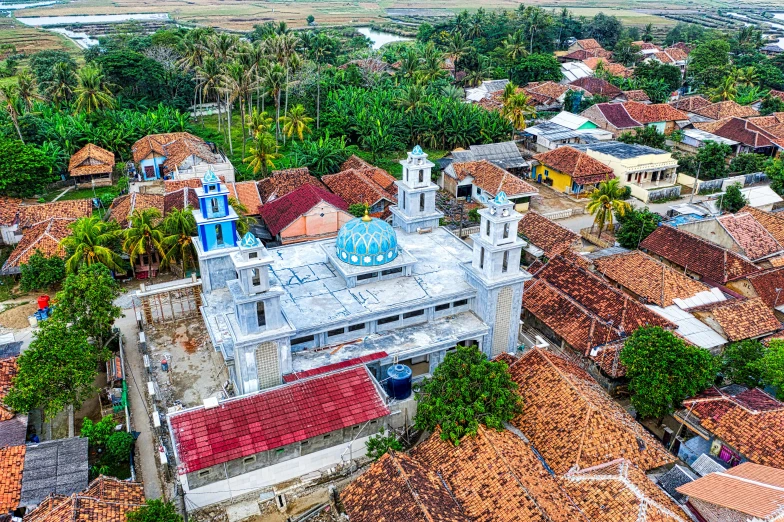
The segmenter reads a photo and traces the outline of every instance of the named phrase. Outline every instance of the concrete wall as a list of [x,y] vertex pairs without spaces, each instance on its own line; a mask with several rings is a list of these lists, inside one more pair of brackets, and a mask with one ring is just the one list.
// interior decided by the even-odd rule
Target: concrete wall
[[331,205],[325,202],[322,202],[297,219],[280,233],[282,244],[305,240],[309,238],[316,238],[329,237],[335,235],[344,224],[351,220],[354,216]]
[[[155,179],[161,177],[161,165],[165,162],[166,158],[163,156],[159,156],[152,154],[139,162],[140,167],[139,172],[143,179]],[[147,178],[145,172],[145,166],[153,166],[155,170],[155,178]]]
[[17,235],[16,233],[18,229],[18,224],[15,224],[11,226],[4,226],[0,227],[0,235],[1,235],[3,244],[9,245],[13,245],[19,243],[23,235]]
[[567,175],[543,165],[539,165],[534,168],[534,174],[538,182],[541,175],[542,180],[541,182],[548,178],[553,181],[552,182],[551,188],[560,192],[567,192],[567,190],[571,190],[572,182],[571,176]]
[[232,249],[226,255],[208,258],[199,260],[200,265],[200,272],[202,279],[204,292],[208,293],[217,289],[226,287],[226,282],[237,278],[236,272],[230,254],[236,250]]
[[716,219],[707,219],[686,223],[679,226],[678,229],[689,232],[731,251],[743,255],[743,251],[731,236],[724,229]]

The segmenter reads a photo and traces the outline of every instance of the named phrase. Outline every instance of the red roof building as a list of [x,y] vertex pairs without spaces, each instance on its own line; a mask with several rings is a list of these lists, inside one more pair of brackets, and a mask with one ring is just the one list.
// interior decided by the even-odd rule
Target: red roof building
[[284,244],[335,236],[341,227],[355,217],[347,212],[348,204],[339,196],[309,184],[307,184],[286,195],[270,202],[261,208],[260,214],[272,236],[276,236]]

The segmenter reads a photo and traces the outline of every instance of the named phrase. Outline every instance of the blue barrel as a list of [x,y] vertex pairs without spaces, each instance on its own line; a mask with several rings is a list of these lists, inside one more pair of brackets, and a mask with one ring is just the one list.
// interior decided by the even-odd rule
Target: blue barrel
[[387,387],[390,397],[396,400],[402,400],[407,398],[411,395],[412,387],[412,370],[408,366],[401,364],[395,364],[388,368],[387,373],[388,378],[387,383]]

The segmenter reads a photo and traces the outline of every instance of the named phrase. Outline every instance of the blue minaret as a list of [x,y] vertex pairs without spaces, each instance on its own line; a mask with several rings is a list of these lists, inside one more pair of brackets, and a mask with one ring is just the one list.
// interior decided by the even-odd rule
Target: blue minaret
[[193,211],[196,222],[200,246],[203,252],[210,252],[218,249],[236,247],[238,240],[236,224],[238,216],[228,203],[229,192],[214,172],[210,169],[202,180],[202,187],[195,189],[199,202],[199,209]]

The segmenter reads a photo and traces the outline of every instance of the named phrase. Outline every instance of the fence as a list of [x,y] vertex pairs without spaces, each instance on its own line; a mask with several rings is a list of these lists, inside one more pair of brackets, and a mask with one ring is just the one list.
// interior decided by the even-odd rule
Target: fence
[[480,226],[474,226],[470,227],[464,227],[460,233],[460,238],[462,239],[467,237],[473,234],[481,232],[480,231]]
[[680,197],[681,187],[680,185],[671,186],[659,189],[648,189],[648,198],[647,202],[653,202],[668,199],[676,199]]
[[[697,180],[697,194],[706,194],[724,191],[731,184],[739,183],[744,186],[765,182],[769,179],[766,174],[761,172],[754,173],[710,180]],[[678,183],[687,187],[693,189],[695,182],[695,178],[679,172],[678,177]]]
[[543,213],[542,216],[547,218],[551,220],[555,220],[566,219],[576,215],[584,214],[584,208],[571,208],[568,209],[546,213]]

